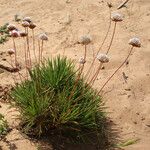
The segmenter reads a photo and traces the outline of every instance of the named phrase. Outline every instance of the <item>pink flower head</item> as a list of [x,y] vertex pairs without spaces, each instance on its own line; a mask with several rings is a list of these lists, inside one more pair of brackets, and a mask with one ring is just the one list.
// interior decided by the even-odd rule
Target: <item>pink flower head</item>
[[24,21],[22,23],[23,28],[24,27],[29,27],[30,24],[28,23],[30,22]]
[[12,37],[16,38],[20,36],[19,32],[15,30],[12,30],[10,33],[11,37]]

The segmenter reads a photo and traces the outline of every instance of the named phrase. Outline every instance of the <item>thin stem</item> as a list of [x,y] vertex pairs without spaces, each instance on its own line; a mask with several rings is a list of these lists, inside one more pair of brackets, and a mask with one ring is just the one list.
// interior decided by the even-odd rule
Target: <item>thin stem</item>
[[14,38],[12,38],[13,40],[13,45],[15,53],[15,65],[17,69],[17,55],[16,46]]
[[25,38],[23,36],[24,43],[24,47],[25,59],[25,66],[26,76],[28,79],[28,73],[27,68],[28,64],[27,61],[27,57],[26,44]]
[[86,60],[87,50],[87,45],[85,45],[85,49],[84,56],[84,60]]
[[[12,61],[13,63],[12,58],[12,56],[10,55],[11,62],[10,64],[7,60],[6,62],[13,68],[14,68]],[[23,77],[25,79],[19,71],[17,71],[18,74],[21,81],[22,81],[21,77]],[[15,78],[13,78],[15,81],[15,85],[17,83]]]
[[[15,84],[17,84],[15,77],[11,71],[11,74]],[[11,54],[10,56],[11,64],[10,64],[13,68],[13,62]],[[8,61],[8,63],[9,63],[9,62]]]
[[31,67],[32,66],[31,55],[30,51],[29,40],[28,27],[26,28],[27,34],[27,50],[29,57],[30,66],[28,67]]
[[[84,60],[86,61],[87,49],[87,45],[85,45],[84,54]],[[85,64],[83,64],[81,70],[80,75],[81,75],[84,69]]]
[[74,93],[76,87],[81,76],[83,68],[83,66],[79,66],[78,70],[79,70],[78,76],[76,80],[70,95],[68,99],[70,100],[72,97]]
[[40,60],[41,60],[40,56],[41,52],[40,45],[40,40],[38,40],[39,53],[39,58],[38,63],[40,66]]
[[129,52],[129,53],[126,58],[122,63],[115,71],[108,79],[103,85],[99,92],[97,93],[100,94],[101,92],[107,84],[112,78],[119,70],[126,62],[131,54],[133,49],[133,46],[132,46]]
[[92,78],[89,83],[89,86],[91,83],[91,87],[93,85],[101,69],[103,63],[100,63],[98,68],[96,72]]
[[[97,50],[96,57],[102,48],[108,36],[111,26],[112,21],[111,20],[111,8],[109,8],[109,25],[105,36],[100,46],[98,52]],[[94,58],[87,72],[86,77],[87,79],[88,77],[87,81],[89,79],[88,76],[90,74],[92,67],[93,66],[96,59],[95,55]]]
[[[79,73],[74,85],[70,95],[69,97],[69,101],[71,99],[73,95],[77,85],[79,81],[82,74],[84,68],[84,64],[81,66],[79,66]],[[84,55],[84,60],[86,60],[87,46],[85,44]]]
[[112,45],[115,34],[117,22],[115,22],[115,23],[112,36],[109,47],[108,48],[106,53],[107,55]]
[[34,33],[34,29],[32,29],[32,33],[33,45],[33,50],[36,63],[37,61],[35,49],[35,40]]
[[98,54],[102,48],[108,36],[111,26],[112,23],[111,18],[111,8],[109,8],[109,24],[108,29],[102,43],[96,55],[98,55]]
[[42,39],[41,48],[41,55],[40,53],[41,57],[40,55],[41,59],[40,61],[42,62],[43,52],[43,45],[44,41]]

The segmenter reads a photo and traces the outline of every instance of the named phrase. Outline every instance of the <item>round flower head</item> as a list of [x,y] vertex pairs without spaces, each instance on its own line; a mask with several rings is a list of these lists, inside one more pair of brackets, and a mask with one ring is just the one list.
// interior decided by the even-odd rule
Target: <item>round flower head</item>
[[16,28],[16,26],[12,24],[9,24],[7,27],[9,31],[15,30]]
[[42,41],[47,41],[48,40],[48,36],[44,33],[43,33],[39,35],[39,39],[44,40]]
[[8,52],[9,55],[13,55],[15,52],[15,50],[13,49],[9,49]]
[[26,17],[22,20],[25,21],[27,21],[29,24],[31,22],[31,18],[30,17]]
[[81,64],[85,64],[86,62],[86,61],[82,56],[79,60],[80,65]]
[[123,20],[123,16],[119,13],[117,12],[113,12],[115,13],[112,13],[111,17],[112,21],[119,22],[121,22]]
[[15,30],[14,30],[10,32],[10,36],[16,38],[20,36],[19,32]]
[[21,37],[26,37],[28,34],[25,32],[21,31],[19,32]]
[[30,22],[24,21],[22,23],[23,28],[24,27],[29,27],[30,24],[28,23]]
[[85,36],[81,36],[80,39],[80,43],[84,45],[88,45],[92,40],[91,36],[89,35],[83,35]]
[[139,39],[140,38],[133,37],[135,38],[131,38],[129,41],[129,44],[135,47],[141,47],[141,43]]
[[108,63],[109,61],[109,57],[105,54],[99,54],[98,53],[97,58],[101,63]]
[[30,29],[33,29],[37,26],[35,24],[31,22],[29,26]]

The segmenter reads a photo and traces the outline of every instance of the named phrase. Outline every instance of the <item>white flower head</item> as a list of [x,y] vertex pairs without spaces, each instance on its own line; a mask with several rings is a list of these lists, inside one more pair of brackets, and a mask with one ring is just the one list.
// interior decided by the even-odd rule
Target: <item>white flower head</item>
[[42,41],[47,41],[48,40],[48,36],[44,33],[43,33],[39,35],[39,39],[44,40]]
[[117,12],[113,12],[111,16],[112,21],[119,22],[123,21],[123,15]]
[[100,53],[100,54],[97,55],[97,59],[102,63],[108,63],[109,61],[109,57],[105,54]]
[[16,28],[17,27],[13,24],[9,24],[7,27],[9,31],[15,30]]
[[86,62],[86,60],[82,57],[80,57],[79,62],[81,64],[85,64]]
[[30,17],[26,17],[22,20],[25,21],[27,21],[29,24],[31,22],[31,18]]
[[16,38],[20,36],[19,32],[15,30],[13,30],[10,32],[10,36]]
[[30,24],[28,23],[30,22],[24,21],[22,23],[23,28],[24,27],[29,27]]
[[139,38],[135,37],[133,39],[132,37],[129,41],[129,44],[135,47],[141,47],[141,43]]
[[80,43],[84,45],[88,45],[92,40],[91,36],[89,35],[84,35],[80,37]]

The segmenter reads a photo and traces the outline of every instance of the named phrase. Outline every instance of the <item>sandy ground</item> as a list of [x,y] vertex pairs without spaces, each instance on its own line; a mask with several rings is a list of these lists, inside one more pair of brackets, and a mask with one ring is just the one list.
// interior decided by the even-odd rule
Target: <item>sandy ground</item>
[[[109,116],[116,125],[115,126],[119,133],[120,138],[125,140],[132,139],[140,139],[137,143],[123,149],[128,150],[150,150],[150,71],[150,27],[150,0],[130,0],[127,5],[127,8],[123,8],[119,10],[124,16],[124,21],[117,24],[117,30],[113,44],[109,55],[111,59],[109,64],[105,65],[105,69],[100,73],[94,87],[100,89],[102,83],[106,81],[107,77],[116,69],[128,53],[129,49],[128,40],[133,36],[138,36],[142,42],[142,47],[139,49],[134,49],[133,55],[129,58],[129,64],[123,67],[117,74],[104,90],[105,94],[104,99],[108,108]],[[89,65],[93,57],[91,52],[98,50],[102,40],[107,31],[109,19],[109,11],[105,1],[97,0],[22,0],[0,0],[0,6],[1,10],[0,21],[1,25],[7,22],[13,22],[13,18],[15,14],[22,16],[30,16],[38,26],[37,29],[37,33],[46,32],[49,37],[49,41],[45,45],[44,57],[50,57],[63,52],[65,49],[65,55],[77,61],[83,54],[83,47],[77,43],[79,37],[84,34],[89,34],[92,36],[93,40],[92,44],[88,46],[88,51],[87,66]],[[23,137],[17,130],[12,130],[7,137],[10,142],[15,144],[19,150],[23,150],[28,149],[32,150],[37,149],[37,145]],[[1,107],[0,109],[0,113],[4,114],[10,125],[11,126],[15,126],[17,121],[14,119],[14,111],[8,109],[9,105],[4,103],[0,102]],[[0,85],[3,86],[14,83],[13,82],[11,74],[7,72],[0,73]],[[12,48],[12,41],[8,41],[5,45],[0,45],[0,52],[6,52],[8,48]],[[115,11],[117,7],[121,2],[121,0],[116,1],[114,0],[107,1],[112,2],[113,6],[112,11]],[[20,55],[20,62],[22,59],[22,46],[21,41],[17,43],[18,51]],[[107,47],[110,40],[111,33],[102,49],[103,52]],[[5,53],[0,56],[0,63],[3,63],[2,58],[10,59]],[[0,142],[3,150],[8,150],[9,148],[4,142]],[[123,76],[123,71],[128,78],[125,83]]]

